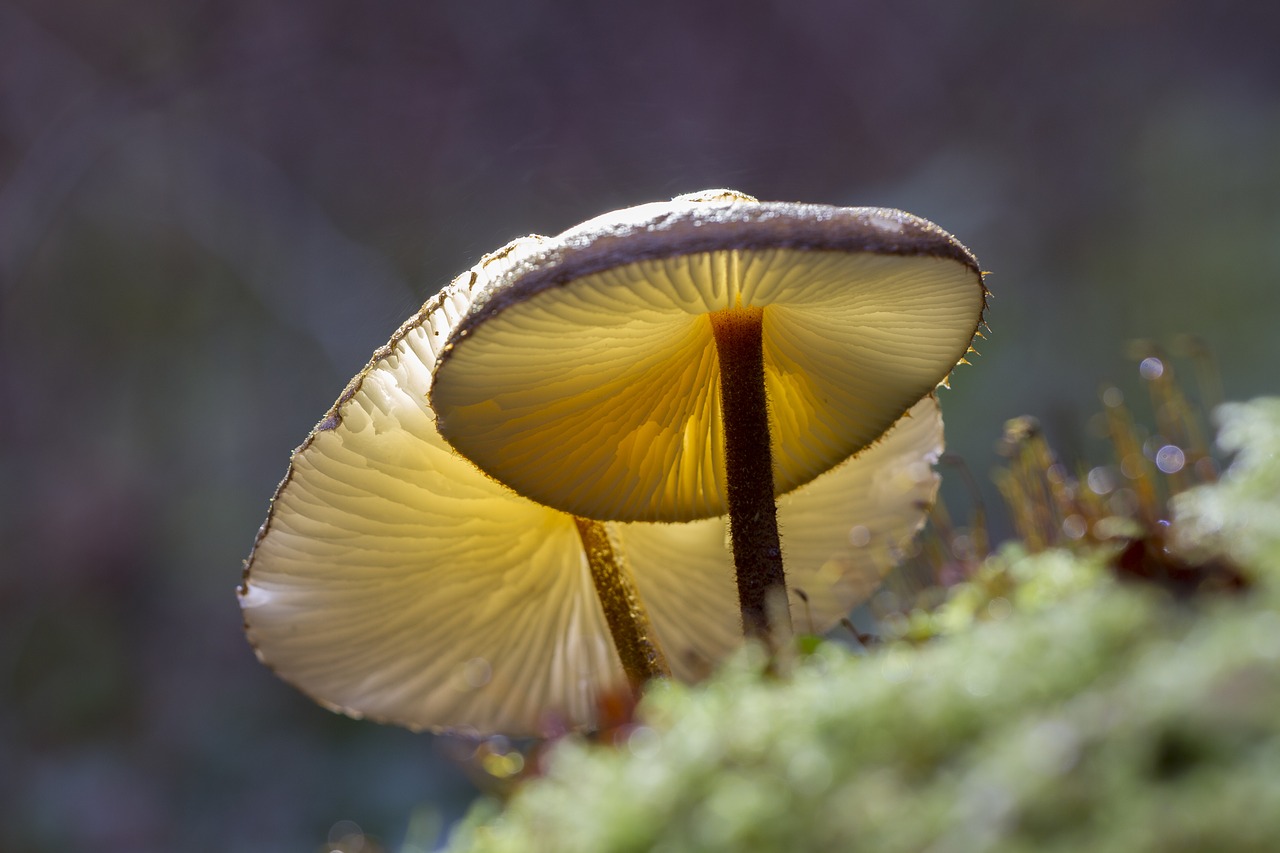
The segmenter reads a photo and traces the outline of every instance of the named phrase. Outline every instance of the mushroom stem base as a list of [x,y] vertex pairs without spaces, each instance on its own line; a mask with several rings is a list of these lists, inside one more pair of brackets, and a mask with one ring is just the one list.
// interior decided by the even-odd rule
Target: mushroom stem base
[[763,639],[773,648],[781,637],[789,636],[791,628],[777,520],[763,359],[763,307],[723,309],[709,315],[720,365],[720,390],[725,450],[726,484],[732,546],[745,636]]
[[590,573],[616,650],[629,683],[637,691],[649,680],[658,677],[670,677],[670,671],[664,655],[653,636],[647,615],[629,572],[604,523],[575,516],[575,522],[588,562]]

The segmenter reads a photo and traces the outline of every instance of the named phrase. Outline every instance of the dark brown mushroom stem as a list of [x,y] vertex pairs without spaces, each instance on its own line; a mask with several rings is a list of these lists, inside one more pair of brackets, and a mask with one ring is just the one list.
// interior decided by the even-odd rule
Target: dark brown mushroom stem
[[659,677],[670,678],[670,671],[663,652],[653,637],[647,615],[629,572],[604,523],[575,516],[575,522],[587,559],[593,582],[616,650],[629,683],[637,691],[649,680]]
[[725,451],[725,466],[731,541],[735,565],[744,633],[772,645],[779,635],[788,635],[791,630],[777,520],[763,360],[763,307],[739,307],[709,313],[720,366],[720,389]]

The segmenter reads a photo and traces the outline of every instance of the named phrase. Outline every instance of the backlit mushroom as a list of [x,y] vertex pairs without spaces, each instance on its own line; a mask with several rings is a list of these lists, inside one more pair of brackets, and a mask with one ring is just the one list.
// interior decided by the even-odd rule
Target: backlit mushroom
[[769,636],[769,598],[786,589],[774,498],[803,485],[874,442],[961,363],[981,322],[987,294],[976,258],[956,239],[932,223],[897,210],[763,202],[721,189],[609,213],[562,233],[487,281],[440,354],[430,397],[444,438],[485,472],[527,497],[585,519],[676,522],[729,514],[743,627],[749,635]]
[[[494,254],[435,296],[378,351],[294,455],[247,562],[239,595],[248,636],[261,661],[328,708],[410,727],[534,734],[551,718],[579,727],[593,723],[598,697],[661,671],[661,645],[675,677],[692,680],[743,642],[724,518],[710,518],[688,524],[605,523],[576,517],[518,496],[457,455],[438,434],[427,400],[437,354],[490,277],[503,276],[547,244],[543,238],[526,238]],[[824,631],[869,593],[921,524],[938,485],[930,466],[941,451],[942,427],[936,401],[928,395],[876,445],[780,500],[793,587],[805,589],[812,631]],[[629,609],[627,624],[609,624],[619,598]],[[596,548],[607,547],[603,580]]]

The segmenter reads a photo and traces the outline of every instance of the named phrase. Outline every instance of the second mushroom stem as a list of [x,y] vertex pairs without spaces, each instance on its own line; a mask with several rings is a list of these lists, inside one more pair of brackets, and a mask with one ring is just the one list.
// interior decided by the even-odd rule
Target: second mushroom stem
[[671,676],[664,654],[653,636],[647,615],[626,565],[606,525],[602,522],[575,517],[575,523],[586,555],[591,576],[616,650],[629,683],[637,691],[651,678]]
[[709,315],[720,365],[720,387],[730,531],[742,616],[744,633],[774,646],[779,637],[789,635],[791,628],[777,520],[763,356],[763,307],[738,307],[714,312]]

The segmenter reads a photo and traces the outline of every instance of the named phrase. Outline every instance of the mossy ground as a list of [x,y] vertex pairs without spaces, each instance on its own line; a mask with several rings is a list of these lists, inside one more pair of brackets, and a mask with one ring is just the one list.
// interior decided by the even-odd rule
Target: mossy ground
[[1262,400],[1223,409],[1220,443],[1237,456],[1222,481],[1177,495],[1168,539],[1190,560],[1226,559],[1250,581],[1247,589],[1176,594],[1160,584],[1125,579],[1113,569],[1118,546],[1104,545],[1031,553],[1011,544],[989,559],[936,610],[901,620],[885,643],[866,654],[829,642],[793,662],[784,678],[765,676],[758,655],[745,654],[699,688],[664,683],[649,690],[633,725],[619,730],[611,746],[564,739],[542,757],[543,775],[523,783],[505,805],[481,804],[451,838],[451,851],[887,851],[1275,851],[1280,827],[1280,400]]

